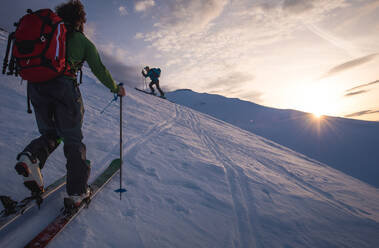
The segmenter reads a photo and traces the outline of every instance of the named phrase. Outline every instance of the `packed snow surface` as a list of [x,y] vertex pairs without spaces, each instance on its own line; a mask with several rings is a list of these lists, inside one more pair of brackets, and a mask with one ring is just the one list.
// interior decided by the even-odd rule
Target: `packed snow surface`
[[189,90],[177,90],[167,94],[169,98],[177,103],[207,114],[254,133],[315,159],[367,183],[379,188],[379,154],[378,150],[379,144],[379,122],[356,120],[338,117],[324,116],[317,118],[312,114],[288,109],[279,109],[267,107],[250,102],[234,98],[228,98],[218,95],[203,93],[199,93]]
[[[118,194],[113,191],[120,186],[117,176],[95,197],[88,209],[84,210],[52,243],[51,247],[252,247],[375,247],[379,242],[379,190],[350,176],[267,139],[186,107],[127,88],[127,94],[123,102],[124,125],[123,149],[124,163],[123,184],[128,190],[120,200]],[[28,193],[14,169],[15,157],[31,139],[38,137],[34,116],[26,114],[25,84],[21,85],[18,78],[1,75],[0,81],[0,158],[2,162],[0,169],[0,184],[1,194],[10,195],[16,199],[22,199]],[[111,94],[87,72],[81,88],[86,110],[83,130],[89,158],[92,164],[91,181],[115,158],[119,157],[119,103],[114,103],[101,115],[102,110],[112,98]],[[37,234],[56,216],[63,204],[64,189],[45,201],[40,210],[35,209],[18,220],[0,233],[0,247],[21,247]],[[65,160],[61,146],[49,158],[43,171],[46,186],[65,173]],[[0,40],[0,55],[4,50],[4,42]]]

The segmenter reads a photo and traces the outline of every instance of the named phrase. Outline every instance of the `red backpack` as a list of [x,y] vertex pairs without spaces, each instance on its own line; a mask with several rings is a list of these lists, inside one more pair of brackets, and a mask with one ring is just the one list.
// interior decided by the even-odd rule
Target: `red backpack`
[[[31,82],[45,82],[64,74],[66,70],[66,36],[67,30],[61,18],[50,9],[42,9],[34,12],[28,8],[27,13],[15,25],[17,30],[9,35],[8,44],[3,66],[3,74],[5,74],[7,66],[9,68],[8,75],[20,75],[25,80]],[[9,51],[12,45],[11,58],[8,66]]]

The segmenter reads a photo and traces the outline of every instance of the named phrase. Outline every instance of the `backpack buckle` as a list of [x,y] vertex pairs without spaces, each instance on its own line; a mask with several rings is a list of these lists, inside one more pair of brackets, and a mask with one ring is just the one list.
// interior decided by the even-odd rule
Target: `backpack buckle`
[[45,36],[43,34],[40,38],[41,42],[45,42],[46,40]]

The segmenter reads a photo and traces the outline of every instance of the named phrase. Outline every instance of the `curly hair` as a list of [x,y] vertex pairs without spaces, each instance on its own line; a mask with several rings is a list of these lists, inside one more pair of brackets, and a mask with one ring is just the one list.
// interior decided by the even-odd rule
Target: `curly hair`
[[64,21],[69,31],[73,31],[76,30],[82,32],[83,32],[83,25],[86,21],[86,13],[85,13],[83,4],[78,0],[71,0],[66,3],[61,4],[59,5],[55,8],[56,12]]

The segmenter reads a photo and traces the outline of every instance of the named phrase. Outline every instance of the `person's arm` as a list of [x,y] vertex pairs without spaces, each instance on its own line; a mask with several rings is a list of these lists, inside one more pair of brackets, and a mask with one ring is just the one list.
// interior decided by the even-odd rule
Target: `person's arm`
[[146,79],[147,75],[143,69],[142,72],[141,72],[144,77],[145,77]]
[[94,74],[99,80],[102,83],[114,93],[119,93],[119,88],[113,79],[111,75],[104,65],[102,63],[100,57],[96,48],[92,42],[86,38],[85,55],[85,59],[87,62],[91,70]]

